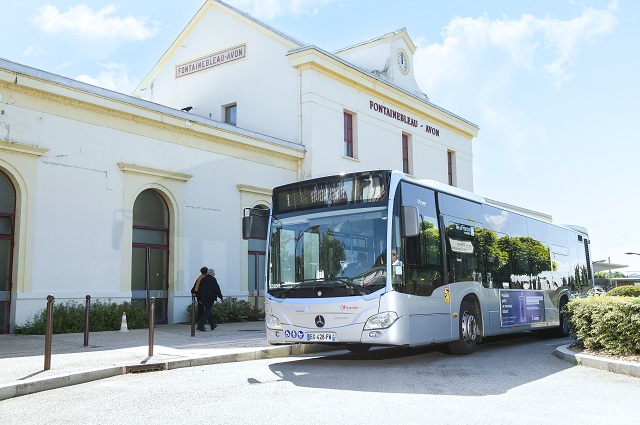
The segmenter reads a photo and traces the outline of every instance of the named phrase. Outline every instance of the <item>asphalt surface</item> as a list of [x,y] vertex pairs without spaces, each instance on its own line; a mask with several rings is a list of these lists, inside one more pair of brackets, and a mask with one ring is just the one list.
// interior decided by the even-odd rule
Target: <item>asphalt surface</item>
[[[141,373],[186,367],[315,353],[343,348],[339,346],[309,345],[289,345],[271,346],[266,341],[264,322],[222,323],[213,331],[196,331],[195,336],[191,337],[191,326],[187,324],[155,326],[152,345],[148,329],[90,333],[88,346],[84,347],[84,333],[53,335],[49,369],[45,371],[45,337],[41,335],[22,335],[6,334],[0,335],[0,400],[37,392],[96,380],[128,373]],[[557,348],[554,355],[569,362],[612,372],[640,377],[640,364],[572,353],[566,345]]]
[[139,373],[218,363],[233,362],[320,352],[337,348],[320,345],[291,345],[271,346],[266,341],[264,322],[250,322],[221,324],[213,331],[196,331],[195,336],[191,337],[191,326],[187,324],[169,325],[158,325],[154,329],[151,357],[149,329],[90,333],[88,346],[84,348],[84,333],[53,334],[49,369],[45,371],[45,337],[41,335],[22,335],[6,334],[0,335],[0,400],[64,386],[72,385],[127,373]]

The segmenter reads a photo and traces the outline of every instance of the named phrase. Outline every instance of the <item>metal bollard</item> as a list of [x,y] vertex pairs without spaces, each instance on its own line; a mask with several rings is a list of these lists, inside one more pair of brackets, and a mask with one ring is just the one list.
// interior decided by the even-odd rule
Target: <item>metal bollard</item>
[[86,295],[85,317],[84,339],[84,347],[88,347],[89,338],[89,334],[90,312],[90,299],[91,299],[90,295]]
[[195,318],[197,305],[196,302],[196,295],[192,294],[191,315],[191,337],[195,337]]
[[149,300],[149,350],[148,354],[150,357],[153,356],[154,333],[155,313],[155,297],[151,297]]
[[55,299],[53,295],[48,295],[47,298],[46,319],[45,342],[45,349],[44,370],[50,370],[51,364],[52,345],[53,319],[53,309],[54,299]]

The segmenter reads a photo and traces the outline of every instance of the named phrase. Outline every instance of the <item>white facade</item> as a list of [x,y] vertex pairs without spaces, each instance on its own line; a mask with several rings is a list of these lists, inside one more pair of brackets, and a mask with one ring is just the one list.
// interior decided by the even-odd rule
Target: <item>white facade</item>
[[[307,150],[299,178],[309,178],[342,172],[384,168],[402,170],[402,133],[410,137],[409,174],[448,183],[448,151],[453,153],[453,185],[473,191],[472,156],[471,140],[477,135],[477,126],[431,103],[415,82],[412,58],[416,48],[404,29],[331,53],[289,37],[222,2],[208,0],[135,91],[133,95],[178,109],[193,107],[191,114],[223,120],[224,106],[237,104],[237,126],[303,144]],[[346,110],[356,117],[356,152],[353,158],[343,156],[343,114]],[[380,111],[380,107],[415,121],[417,126],[409,125]],[[235,48],[243,49],[241,58],[219,59]],[[183,72],[190,67],[191,73]]]
[[[46,295],[53,294],[57,301],[93,299],[124,301],[132,298],[133,204],[143,190],[153,189],[165,200],[169,214],[168,272],[166,278],[168,323],[185,321],[191,286],[203,264],[215,268],[224,295],[249,299],[247,244],[241,237],[241,218],[246,207],[269,206],[272,187],[305,178],[368,169],[402,169],[402,133],[409,137],[410,174],[446,183],[448,178],[448,151],[453,159],[454,185],[467,190],[473,190],[471,141],[479,129],[475,125],[431,103],[414,81],[412,57],[415,47],[404,29],[332,54],[297,41],[223,3],[208,0],[131,97],[104,90],[0,59],[0,169],[15,187],[15,222],[12,237],[11,269],[1,271],[11,277],[10,288],[0,299],[9,308],[9,325],[21,324],[45,307]],[[354,115],[354,155],[344,155],[344,112]],[[224,107],[233,104],[237,106],[236,125],[224,124]],[[191,106],[189,113],[179,110]]]

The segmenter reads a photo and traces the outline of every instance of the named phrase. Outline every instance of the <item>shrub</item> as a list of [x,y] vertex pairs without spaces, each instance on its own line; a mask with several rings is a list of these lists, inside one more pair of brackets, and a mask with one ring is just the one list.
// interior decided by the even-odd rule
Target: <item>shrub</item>
[[588,297],[574,299],[569,302],[567,306],[570,316],[569,323],[577,344],[585,348],[601,351],[610,354],[635,354],[640,353],[640,299],[629,297]]
[[621,296],[636,297],[640,297],[640,286],[630,285],[625,285],[627,286],[622,286],[614,288],[607,292],[607,296]]
[[[147,307],[142,303],[132,303],[126,302],[119,304],[109,301],[104,303],[99,300],[90,304],[90,319],[89,328],[91,332],[113,330],[118,330],[121,325],[122,314],[126,311],[127,321],[127,327],[131,329],[148,328],[148,314]],[[53,334],[84,332],[85,320],[85,304],[79,304],[74,301],[68,301],[64,303],[55,303],[53,311]],[[22,326],[15,326],[14,334],[23,334],[44,335],[46,330],[46,308],[36,314]]]
[[[225,297],[224,301],[213,304],[212,313],[215,322],[218,323],[244,322],[249,321],[258,321],[264,319],[264,312],[244,300],[239,300],[233,297]],[[189,304],[187,309],[189,319],[191,316],[191,304]]]

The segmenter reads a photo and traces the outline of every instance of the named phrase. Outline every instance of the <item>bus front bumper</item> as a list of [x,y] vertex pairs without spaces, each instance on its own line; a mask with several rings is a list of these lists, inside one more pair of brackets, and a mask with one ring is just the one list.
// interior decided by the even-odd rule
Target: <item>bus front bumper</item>
[[326,328],[306,328],[298,326],[283,324],[280,329],[266,329],[267,342],[274,345],[299,343],[304,344],[318,343],[327,344],[359,344],[393,346],[409,345],[409,334],[408,319],[404,317],[400,317],[390,326],[386,328],[372,329],[364,329],[364,323],[357,323],[345,326]]

